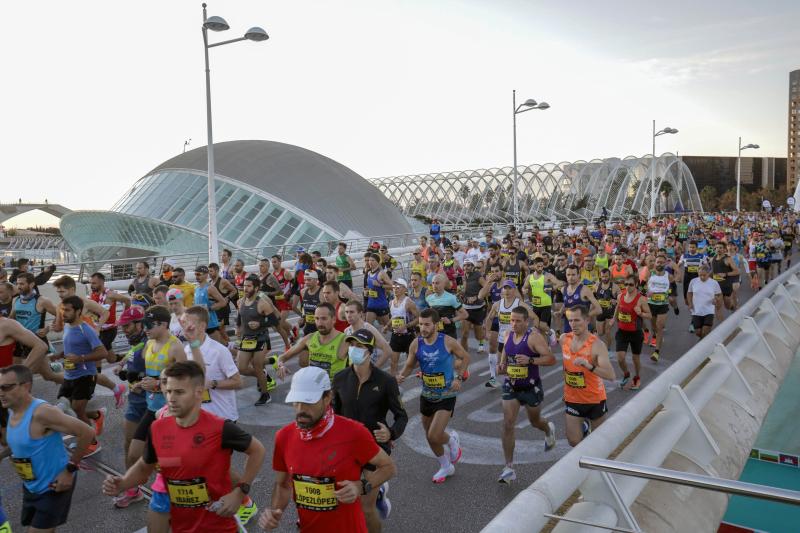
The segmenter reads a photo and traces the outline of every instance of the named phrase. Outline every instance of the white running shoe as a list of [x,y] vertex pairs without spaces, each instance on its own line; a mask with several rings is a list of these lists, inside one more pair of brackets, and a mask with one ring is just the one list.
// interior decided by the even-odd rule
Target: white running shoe
[[441,484],[445,482],[446,478],[454,474],[455,470],[455,466],[453,464],[449,464],[446,468],[440,468],[434,475],[432,479],[433,483]]
[[459,434],[453,430],[449,432],[451,436],[451,441],[454,441],[455,445],[450,447],[450,457],[451,463],[456,464],[461,458],[462,454],[462,450],[460,445]]
[[558,341],[558,338],[555,331],[552,329],[550,329],[548,337],[549,343],[551,347],[556,345]]
[[498,479],[499,483],[511,484],[512,481],[516,480],[516,475],[515,470],[507,466],[505,466]]
[[484,353],[486,352],[485,343],[481,341],[478,346],[478,353]]
[[554,422],[548,421],[548,433],[545,434],[545,451],[548,451],[555,447],[556,443],[555,427]]

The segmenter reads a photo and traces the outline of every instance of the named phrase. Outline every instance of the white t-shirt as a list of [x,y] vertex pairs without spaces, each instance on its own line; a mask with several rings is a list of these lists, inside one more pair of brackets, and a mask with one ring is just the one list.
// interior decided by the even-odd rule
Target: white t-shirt
[[[214,380],[221,381],[232,377],[239,373],[237,366],[230,351],[223,345],[206,335],[206,339],[200,347],[206,368],[205,369],[207,382]],[[229,389],[223,390],[217,389],[209,390],[211,402],[202,404],[202,408],[211,413],[224,419],[234,421],[238,420],[238,409],[235,390]],[[193,361],[193,355],[190,346],[186,345],[184,349],[188,359]]]
[[470,260],[476,264],[481,260],[482,254],[479,248],[470,248],[466,253],[466,259]]
[[709,277],[706,281],[703,281],[698,277],[691,280],[687,291],[693,294],[693,307],[692,316],[705,316],[715,313],[714,299],[716,294],[721,294],[721,289],[719,283],[715,280]]

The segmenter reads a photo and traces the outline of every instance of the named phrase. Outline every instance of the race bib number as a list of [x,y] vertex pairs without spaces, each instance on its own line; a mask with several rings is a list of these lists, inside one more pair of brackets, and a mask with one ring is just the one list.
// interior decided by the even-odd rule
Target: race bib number
[[211,403],[211,399],[210,392],[208,389],[204,389],[202,397],[202,403]]
[[713,277],[713,279],[719,282],[724,281],[726,278],[726,276],[722,274],[714,274]]
[[65,370],[75,370],[76,366],[74,362],[70,360],[65,359],[64,363],[63,365]]
[[401,317],[394,317],[396,318],[392,318],[391,323],[393,329],[397,330],[401,330],[405,329],[406,325],[405,319]]
[[511,313],[499,313],[499,323],[504,324],[510,324]]
[[541,297],[537,296],[534,296],[532,299],[533,305],[536,306],[541,306]]
[[444,323],[441,321],[440,320],[437,324],[437,331],[443,331],[444,329]]
[[204,478],[199,477],[186,480],[173,480],[167,479],[167,484],[170,502],[177,507],[190,508],[204,507],[210,503],[207,486]]
[[618,315],[618,321],[622,323],[631,323],[632,321],[632,317],[631,315],[627,313],[619,312]]
[[586,388],[584,374],[581,372],[571,372],[565,371],[565,381],[566,385],[575,388]]
[[688,266],[687,268],[687,272],[692,273],[698,273],[699,269],[699,267],[697,266]]
[[34,481],[36,478],[33,472],[33,469],[31,459],[27,458],[14,458],[12,457],[11,461],[17,473],[22,481]]
[[281,293],[279,293],[274,296],[274,297],[276,301],[283,300],[285,300],[285,296]]
[[330,477],[316,477],[293,474],[293,482],[295,501],[297,507],[303,509],[313,511],[332,511],[336,509],[338,504],[335,494],[335,479]]
[[785,247],[790,248],[792,246],[793,242],[788,240],[786,241],[784,241],[784,243]]
[[238,292],[238,298],[240,299],[244,299],[244,291],[243,289],[239,289]]
[[611,300],[603,299],[599,300],[598,301],[598,302],[602,308],[610,308],[611,306]]
[[764,253],[756,253],[756,257],[759,259],[764,259],[766,256],[766,254]]
[[378,298],[378,294],[377,290],[372,289],[368,289],[367,292],[368,299],[369,298]]
[[528,376],[528,365],[507,365],[507,374],[509,378],[516,379],[526,379]]
[[444,388],[446,383],[444,373],[427,374],[423,373],[422,377],[423,379],[423,383],[427,388],[442,389]]
[[257,348],[258,342],[256,338],[246,338],[241,340],[240,347],[244,350],[252,350]]
[[313,314],[306,314],[304,319],[306,324],[315,324],[315,315]]
[[652,301],[662,303],[666,301],[666,294],[662,293],[653,293],[651,297]]

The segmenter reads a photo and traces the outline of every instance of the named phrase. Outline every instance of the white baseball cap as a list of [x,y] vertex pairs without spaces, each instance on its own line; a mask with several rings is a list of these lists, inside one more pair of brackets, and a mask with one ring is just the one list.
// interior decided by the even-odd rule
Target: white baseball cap
[[328,372],[318,367],[309,366],[301,369],[294,374],[291,383],[290,390],[286,397],[285,402],[290,403],[297,402],[311,404],[318,402],[325,391],[331,390],[331,384]]
[[406,288],[408,287],[407,281],[405,279],[401,278],[398,278],[394,280],[393,283],[394,284],[400,285]]
[[164,265],[168,265],[173,268],[177,268],[177,263],[175,259],[169,258],[163,260],[162,264]]

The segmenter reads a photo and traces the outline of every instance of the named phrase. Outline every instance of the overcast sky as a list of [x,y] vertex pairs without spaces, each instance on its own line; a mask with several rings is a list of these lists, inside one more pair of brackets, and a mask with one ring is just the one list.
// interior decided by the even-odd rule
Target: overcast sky
[[[656,2],[625,0],[555,2],[512,0],[210,1],[209,14],[226,17],[232,30],[212,36],[212,41],[237,37],[253,24],[265,27],[271,38],[263,43],[242,42],[210,50],[215,141],[266,139],[302,146],[337,160],[366,178],[512,165],[511,92],[516,87],[519,99],[546,100],[552,109],[521,114],[518,124],[519,163],[526,164],[650,153],[651,122],[680,129],[679,135],[659,137],[657,151],[697,155],[736,155],[737,138],[762,145],[759,155],[786,157],[788,73],[800,67],[800,2],[720,0]],[[72,209],[108,209],[135,180],[182,150],[185,139],[192,139],[190,148],[206,145],[201,2],[182,0],[97,1],[3,2],[3,82],[0,86],[4,178],[2,201],[56,201]],[[32,214],[15,218],[11,225],[53,221],[47,215]]]

